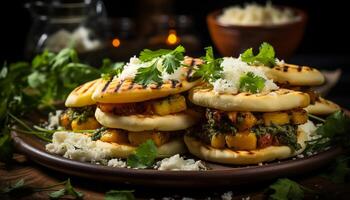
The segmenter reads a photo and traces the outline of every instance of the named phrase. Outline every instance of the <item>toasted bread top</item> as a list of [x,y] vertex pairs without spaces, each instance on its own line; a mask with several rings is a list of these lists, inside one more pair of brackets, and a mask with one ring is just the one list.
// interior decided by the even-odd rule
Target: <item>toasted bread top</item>
[[318,70],[314,68],[308,66],[304,66],[284,63],[279,63],[279,64],[273,67],[274,68],[264,67],[258,67],[263,69],[264,70],[267,77],[274,80],[274,82],[281,84],[286,84],[294,86],[315,86],[320,85],[324,83],[325,79],[322,73]]
[[101,81],[102,83],[102,79],[97,79],[92,81],[91,81],[79,86],[72,91],[67,98],[65,102],[65,106],[68,107],[81,107],[95,104],[95,102],[96,101],[92,100],[92,95],[95,90],[99,84]]
[[244,92],[243,93],[233,94],[224,93],[222,94],[216,93],[212,88],[205,86],[198,86],[190,90],[189,94],[189,98],[191,102],[197,105],[205,107],[217,109],[225,111],[241,111],[264,112],[269,112],[287,110],[295,108],[302,108],[308,106],[310,102],[310,98],[307,94],[302,92],[285,89],[280,89],[267,93],[262,93],[252,94]]

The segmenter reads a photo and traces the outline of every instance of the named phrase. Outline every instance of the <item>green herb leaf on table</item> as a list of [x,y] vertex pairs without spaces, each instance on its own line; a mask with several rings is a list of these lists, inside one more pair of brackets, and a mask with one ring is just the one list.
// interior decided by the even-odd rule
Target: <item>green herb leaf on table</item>
[[335,162],[326,173],[322,174],[322,178],[323,177],[330,180],[335,183],[340,184],[345,183],[348,179],[350,176],[350,167],[349,163],[350,161],[350,157],[345,156],[341,156],[337,158]]
[[153,140],[147,140],[147,141],[139,146],[136,150],[135,154],[130,155],[127,159],[127,165],[133,168],[140,168],[142,169],[150,167],[153,165],[155,160],[157,156],[157,148]]
[[254,73],[250,72],[248,72],[240,77],[239,84],[239,90],[242,92],[249,92],[254,94],[257,93],[261,92],[265,86],[265,79],[259,76],[254,75]]
[[52,199],[58,199],[66,195],[69,195],[75,198],[76,199],[82,199],[84,195],[83,194],[83,193],[76,191],[72,185],[71,184],[70,179],[68,179],[68,180],[63,183],[65,183],[65,187],[62,189],[56,191],[49,194],[49,197]]
[[195,72],[193,75],[194,78],[201,78],[205,81],[209,81],[213,82],[216,80],[221,78],[222,76],[222,71],[223,69],[221,65],[222,59],[215,59],[212,47],[207,47],[205,48],[206,52],[206,56],[202,58],[205,61],[204,64],[200,65],[198,69],[197,68]]
[[157,67],[157,60],[156,60],[147,67],[145,67],[139,68],[137,73],[134,79],[135,82],[140,84],[143,85],[148,85],[152,83],[160,84],[162,83],[161,74]]
[[106,191],[105,198],[103,199],[108,200],[134,200],[135,198],[133,194],[134,190],[111,190],[107,192]]
[[13,148],[13,142],[10,135],[8,128],[9,127],[5,127],[6,130],[2,130],[3,135],[2,133],[0,136],[0,161],[4,162],[8,163],[7,162],[11,161],[11,160],[13,156],[14,149]]
[[307,192],[314,193],[316,192],[303,186],[299,184],[298,183],[286,178],[281,178],[283,179],[278,179],[276,182],[269,186],[270,192],[272,189],[273,193],[269,195],[269,199],[272,200],[300,200],[304,199],[304,192],[306,191]]
[[243,52],[240,57],[242,61],[252,65],[262,65],[266,66],[271,67],[275,66],[275,52],[273,47],[268,43],[264,42],[265,43],[262,43],[259,49],[259,53],[256,55],[254,55],[252,47]]

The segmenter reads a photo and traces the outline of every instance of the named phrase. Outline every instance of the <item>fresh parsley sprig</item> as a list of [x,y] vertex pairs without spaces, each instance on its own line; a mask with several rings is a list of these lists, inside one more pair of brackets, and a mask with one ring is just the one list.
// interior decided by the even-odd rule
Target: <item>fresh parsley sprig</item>
[[[32,194],[38,192],[47,192],[54,191],[50,193],[49,194],[50,199],[57,199],[62,198],[62,197],[67,195],[72,197],[75,199],[82,199],[84,195],[80,192],[76,191],[72,185],[71,186],[70,178],[65,181],[52,185],[44,187],[33,187],[25,184],[25,182],[22,178],[14,183],[8,186],[1,189],[0,192],[0,198],[1,196],[10,197],[24,197],[30,194]],[[64,184],[64,189],[57,190],[58,185],[59,186],[63,186]]]
[[101,77],[105,80],[107,80],[111,78],[112,77],[117,76],[122,73],[122,72],[124,68],[124,63],[122,62],[112,62],[110,59],[106,58],[107,59],[103,59],[103,63],[101,69],[100,67]]
[[106,192],[105,196],[105,200],[135,200],[134,191],[135,190],[111,190],[107,192]]
[[150,167],[153,165],[158,153],[157,152],[157,148],[153,140],[147,140],[147,141],[139,146],[136,150],[135,154],[130,155],[127,159],[127,165],[133,168],[140,168],[142,169]]
[[313,194],[318,194],[316,191],[312,190],[301,185],[296,182],[286,178],[281,178],[276,181],[276,182],[269,186],[269,190],[267,191],[272,191],[272,193],[270,194],[268,199],[273,200],[300,200],[304,199],[304,193],[307,192]]
[[201,58],[204,60],[204,64],[201,64],[198,69],[196,69],[194,75],[193,73],[193,78],[201,78],[205,81],[209,82],[213,82],[216,80],[221,78],[222,76],[222,71],[223,69],[221,65],[222,60],[221,58],[217,58],[217,60],[214,56],[213,49],[211,46],[205,48],[206,52],[206,56]]
[[244,74],[240,77],[239,84],[239,91],[242,92],[258,93],[262,91],[265,86],[265,79],[259,76],[258,76],[251,72],[246,72],[248,73]]
[[270,67],[276,66],[274,65],[276,64],[275,53],[274,49],[269,43],[266,42],[262,43],[259,49],[259,53],[256,55],[254,55],[252,47],[246,50],[242,53],[240,57],[242,61],[247,63],[251,65],[262,65]]
[[143,85],[148,85],[152,83],[161,84],[162,82],[161,75],[161,71],[157,68],[157,64],[158,60],[155,60],[150,66],[146,67],[139,68],[137,73],[134,79],[135,82],[140,84]]
[[[135,77],[135,82],[143,85],[147,85],[153,83],[160,84],[162,81],[161,77],[162,70],[165,70],[168,74],[172,74],[177,69],[181,66],[181,63],[184,59],[185,48],[180,45],[173,50],[167,49],[161,49],[154,51],[147,49],[143,50],[140,54],[139,59],[143,62],[149,62],[149,66],[139,68]],[[162,69],[158,69],[158,63],[161,61]]]
[[[324,149],[332,146],[333,145],[341,145],[346,148],[350,146],[349,142],[350,138],[350,118],[342,111],[337,111],[329,116],[325,119],[323,124],[316,129],[316,139],[311,140],[307,142],[307,147],[306,152],[317,152]],[[311,114],[309,118],[314,118]],[[317,120],[321,120],[318,117]]]

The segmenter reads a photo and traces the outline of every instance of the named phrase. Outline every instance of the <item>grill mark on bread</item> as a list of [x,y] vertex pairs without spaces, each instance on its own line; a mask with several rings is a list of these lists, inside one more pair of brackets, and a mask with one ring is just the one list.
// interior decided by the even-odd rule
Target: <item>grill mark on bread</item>
[[174,80],[170,80],[171,82],[171,87],[174,88],[175,88],[178,82],[179,81]]
[[124,82],[126,80],[122,80],[120,81],[119,82],[117,86],[116,85],[114,92],[118,92],[118,91]]
[[107,88],[112,81],[113,77],[109,77],[111,78],[107,81],[102,90],[102,92],[106,91]]
[[285,65],[283,67],[283,72],[288,72],[289,66]]
[[128,88],[127,89],[127,90],[131,90],[133,87],[134,86],[134,82],[132,80]]
[[302,71],[303,67],[304,66],[299,66],[301,65],[297,66],[297,71],[300,72]]
[[84,86],[82,85],[78,86],[74,91],[75,92],[77,92]]
[[87,86],[86,87],[82,92],[83,93],[87,92],[91,87],[95,85],[97,81],[94,81],[92,82]]

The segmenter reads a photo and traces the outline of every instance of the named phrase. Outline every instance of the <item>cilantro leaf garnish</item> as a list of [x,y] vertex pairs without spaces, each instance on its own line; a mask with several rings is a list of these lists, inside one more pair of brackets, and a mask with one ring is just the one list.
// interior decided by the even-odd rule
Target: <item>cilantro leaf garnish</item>
[[157,60],[147,67],[143,67],[139,68],[137,73],[134,79],[135,82],[140,84],[143,85],[147,85],[153,83],[160,84],[162,83],[161,74],[157,67]]
[[176,54],[183,53],[185,52],[185,48],[183,46],[179,45],[174,50],[168,49],[161,49],[154,51],[153,51],[149,49],[144,49],[140,54],[139,59],[144,62],[150,61],[154,59],[154,58],[158,58],[167,54]]
[[124,63],[122,62],[117,62],[113,63],[110,59],[103,59],[103,63],[101,69],[100,67],[101,77],[106,80],[107,80],[114,76],[117,76],[122,73],[122,72],[124,68]]
[[147,140],[147,141],[139,146],[136,150],[135,154],[130,155],[127,159],[127,165],[133,168],[146,168],[152,166],[157,156],[157,148],[153,140]]
[[[322,150],[333,145],[339,144],[343,146],[347,147],[350,145],[348,141],[350,140],[350,134],[348,134],[350,130],[350,118],[342,111],[336,111],[336,112],[327,117],[324,121],[323,125],[322,125],[316,129],[316,133],[319,137],[316,139],[312,139],[314,140],[307,141],[307,147],[306,151],[309,152],[316,152],[320,150]],[[313,116],[309,114],[310,118],[313,118]]]
[[259,53],[256,55],[254,55],[252,47],[243,52],[240,57],[242,61],[247,63],[251,65],[261,65],[261,64],[265,66],[271,67],[275,66],[275,52],[273,47],[268,43],[264,42],[265,43],[262,43],[259,49]]
[[213,52],[213,48],[210,46],[205,48],[206,52],[206,56],[202,58],[205,62],[199,66],[199,67],[195,72],[193,76],[195,78],[201,78],[205,81],[208,81],[213,82],[216,80],[221,78],[222,76],[221,72],[222,72],[223,69],[221,65],[222,60],[221,58],[217,59],[215,59]]
[[134,190],[111,190],[107,192],[106,192],[105,196],[105,200],[134,200],[135,198],[135,196],[133,194]]
[[[52,199],[58,199],[66,195],[68,195],[72,197],[74,197],[74,199],[82,199],[83,195],[83,193],[76,191],[71,184],[70,179],[67,180],[53,185],[42,187],[33,187],[25,184],[25,180],[21,179],[16,182],[0,190],[0,195],[5,195],[9,197],[16,197],[18,198],[27,196],[34,193],[38,192],[55,191],[48,194],[51,200]],[[57,187],[64,185],[65,187],[56,191]]]
[[265,79],[259,76],[258,76],[251,72],[246,72],[248,73],[244,74],[240,77],[239,84],[239,90],[242,92],[258,93],[262,91],[265,86]]
[[140,54],[139,59],[144,62],[151,62],[150,66],[139,68],[135,77],[135,82],[143,85],[147,85],[151,83],[155,83],[159,84],[162,82],[161,75],[161,71],[157,68],[157,64],[161,61],[163,68],[168,74],[172,74],[177,69],[181,66],[181,62],[184,58],[185,48],[180,45],[173,50],[165,49],[161,49],[154,51],[147,49],[143,50]]
[[305,192],[312,193],[318,193],[315,191],[310,189],[303,186],[299,184],[298,183],[286,178],[281,178],[276,181],[276,182],[269,186],[270,191],[273,191],[273,193],[269,195],[269,199],[272,200],[300,200],[304,199],[304,194]]
[[341,183],[345,183],[350,177],[350,157],[348,156],[339,156],[329,169],[328,169],[326,173],[322,174],[322,177],[326,178],[332,181],[332,182],[340,184]]

